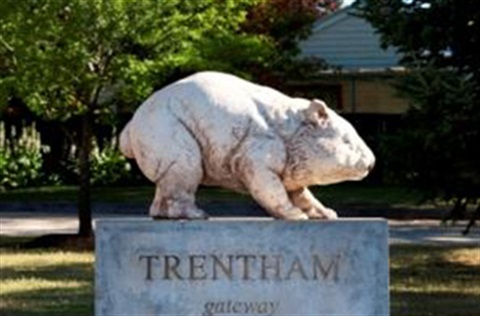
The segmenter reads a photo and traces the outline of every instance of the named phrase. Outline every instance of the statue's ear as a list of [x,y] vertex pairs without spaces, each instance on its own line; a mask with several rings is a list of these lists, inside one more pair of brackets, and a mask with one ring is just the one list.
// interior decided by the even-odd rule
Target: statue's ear
[[305,117],[307,121],[315,124],[320,125],[325,122],[326,119],[328,119],[327,105],[322,101],[317,99],[313,99],[315,100],[312,100],[309,106],[305,111]]

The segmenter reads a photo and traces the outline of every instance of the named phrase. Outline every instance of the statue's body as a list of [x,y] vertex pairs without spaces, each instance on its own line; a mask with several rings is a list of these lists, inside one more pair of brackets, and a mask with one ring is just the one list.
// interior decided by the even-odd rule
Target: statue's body
[[348,180],[359,180],[366,176],[375,163],[374,155],[349,123],[326,106],[322,101],[291,98],[273,89],[255,84],[227,74],[212,72],[202,72],[183,79],[156,92],[140,106],[121,134],[120,148],[127,157],[135,158],[144,175],[156,184],[155,198],[150,208],[150,216],[161,218],[203,218],[207,215],[196,207],[194,195],[199,184],[220,186],[248,193],[274,217],[283,219],[336,218],[336,212],[323,206],[308,190],[308,186],[330,184]]

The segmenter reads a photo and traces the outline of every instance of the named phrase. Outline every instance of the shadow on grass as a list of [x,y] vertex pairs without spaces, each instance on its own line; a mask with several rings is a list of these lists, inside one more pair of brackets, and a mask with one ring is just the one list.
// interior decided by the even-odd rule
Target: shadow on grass
[[392,315],[454,316],[458,315],[467,316],[477,316],[480,310],[480,247],[462,248],[461,258],[457,260],[459,248],[445,247],[393,246],[390,252],[391,263],[390,267],[391,279],[391,303]]
[[67,250],[78,251],[93,251],[95,242],[94,235],[88,236],[81,236],[77,234],[50,234],[37,237],[28,242],[24,243],[22,247],[26,249],[47,248],[51,248]]
[[26,290],[2,295],[2,299],[0,305],[0,314],[3,316],[18,315],[33,316],[56,315],[60,316],[71,315],[93,315],[93,289],[91,285],[85,285],[74,288],[66,286],[64,287],[59,286],[53,289],[46,289]]
[[94,267],[89,263],[61,263],[59,264],[50,264],[47,266],[32,267],[22,266],[16,267],[0,268],[1,273],[0,276],[0,280],[3,282],[11,281],[19,279],[39,279],[49,281],[67,281],[72,280],[80,282],[93,282],[92,272]]
[[408,292],[393,291],[391,294],[391,303],[392,316],[409,315],[414,316],[418,315],[427,316],[478,316],[480,309],[480,298],[478,295],[470,294],[460,294],[456,292],[426,293]]
[[33,237],[16,237],[18,236],[12,237],[10,236],[0,235],[0,248],[10,249],[10,250],[23,248],[25,244],[29,242],[35,238]]

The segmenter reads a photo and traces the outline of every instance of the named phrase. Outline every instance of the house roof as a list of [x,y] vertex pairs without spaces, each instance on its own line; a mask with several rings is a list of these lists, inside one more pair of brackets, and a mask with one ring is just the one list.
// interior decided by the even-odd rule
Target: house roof
[[353,71],[392,68],[398,68],[399,56],[392,47],[385,50],[381,48],[379,36],[368,22],[360,17],[352,15],[353,7],[346,7],[325,18],[319,20],[313,25],[312,34],[305,40],[300,43],[301,57],[316,57],[325,59],[329,64],[340,67],[344,70]]

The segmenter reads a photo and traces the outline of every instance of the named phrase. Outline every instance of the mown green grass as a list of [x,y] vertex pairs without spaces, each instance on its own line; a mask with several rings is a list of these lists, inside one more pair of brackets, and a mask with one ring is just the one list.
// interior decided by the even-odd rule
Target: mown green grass
[[[13,315],[93,315],[93,269],[94,255],[90,252],[66,252],[59,250],[28,250],[14,248],[16,242],[24,242],[25,239],[1,237],[0,242],[0,312],[2,316]],[[464,247],[392,246],[390,250],[391,290],[391,300],[392,316],[451,316],[478,316],[480,309],[480,248]]]
[[390,255],[391,261],[390,265],[391,281],[391,298],[393,315],[452,316],[469,316],[480,315],[480,247],[463,248],[453,247],[446,248],[440,247],[412,246],[393,246]]
[[[365,185],[356,183],[345,183],[329,186],[312,188],[315,195],[327,203],[341,203],[347,205],[353,205],[358,204],[383,206],[387,205],[392,206],[417,206],[420,199],[420,195],[403,187]],[[77,187],[69,186],[56,186],[54,187],[43,187],[12,190],[4,192],[0,192],[0,201],[6,202],[11,201],[24,201],[27,196],[30,201],[76,201],[78,193]],[[97,187],[92,189],[92,200],[104,202],[118,202],[149,203],[154,195],[154,185],[149,186],[133,187]],[[197,198],[201,201],[218,201],[227,200],[231,201],[242,200],[242,201],[251,199],[248,195],[236,193],[226,189],[207,187],[200,187]]]
[[[4,192],[0,192],[0,201],[7,202],[19,202],[24,201],[27,196],[29,201],[38,201],[42,202],[57,201],[75,202],[78,198],[78,187],[74,186],[48,186],[46,187],[39,187],[25,188],[10,190]],[[127,201],[134,202],[142,202],[147,201],[153,196],[154,190],[154,186],[149,187],[101,187],[92,189],[92,201],[113,202],[123,202]]]

